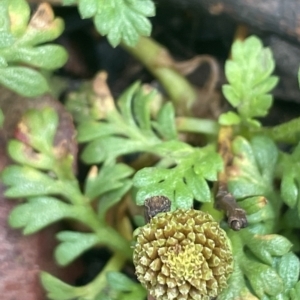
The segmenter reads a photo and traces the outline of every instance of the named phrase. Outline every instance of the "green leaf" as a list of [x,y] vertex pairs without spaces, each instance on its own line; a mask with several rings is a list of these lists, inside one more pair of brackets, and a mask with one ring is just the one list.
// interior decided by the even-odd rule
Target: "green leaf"
[[29,147],[23,143],[19,141],[15,140],[10,140],[8,146],[8,151],[11,158],[15,161],[26,166],[27,166],[39,169],[48,170],[52,169],[54,162],[53,158],[41,153],[36,153]]
[[265,116],[268,112],[272,104],[273,99],[269,92],[275,87],[278,82],[278,78],[271,75],[274,69],[275,64],[270,49],[264,48],[260,40],[256,36],[252,36],[243,41],[237,41],[233,44],[232,51],[233,60],[228,60],[225,65],[225,71],[226,77],[229,83],[223,86],[223,92],[225,97],[232,106],[237,108],[237,111],[243,123],[248,126],[260,127],[260,123],[252,118],[261,117]]
[[275,296],[281,293],[283,289],[283,281],[277,273],[272,267],[268,266],[250,258],[252,256],[243,256],[243,260],[239,261],[243,271],[249,281],[250,284],[256,295],[261,299],[265,296]]
[[55,250],[55,257],[59,265],[64,266],[68,265],[82,254],[82,253],[98,244],[98,238],[96,234],[92,233],[84,233],[69,231],[62,231],[57,234],[57,239],[61,242]]
[[22,119],[23,133],[21,130],[21,133],[26,141],[27,145],[28,145],[41,152],[44,154],[50,154],[53,150],[53,143],[54,139],[57,129],[59,120],[57,112],[53,108],[49,107],[46,107],[41,110],[33,109],[26,112]]
[[277,271],[279,275],[283,280],[284,286],[283,293],[281,293],[287,297],[296,284],[299,278],[300,268],[300,264],[299,259],[294,253],[290,252],[275,260],[275,266]]
[[[43,170],[50,170],[61,179],[72,180],[73,178],[72,167],[73,157],[70,153],[60,150],[59,145],[57,147],[53,147],[54,136],[55,136],[58,124],[58,116],[55,110],[49,107],[46,107],[41,110],[37,110],[33,109],[26,112],[20,123],[19,129],[16,133],[16,137],[21,140],[11,140],[8,145],[8,153],[15,161],[26,166]],[[50,175],[49,178],[51,180]]]
[[[234,271],[228,282],[228,286],[217,299],[224,300],[254,299],[277,300],[290,300],[287,296],[290,290],[294,285],[298,278],[299,272],[299,259],[289,251],[291,244],[287,239],[282,236],[274,234],[261,235],[255,234],[251,226],[238,232],[234,232],[228,229],[227,234],[231,241],[234,258]],[[290,272],[287,270],[291,267]]]
[[74,208],[70,205],[63,202],[55,198],[49,197],[37,197],[28,199],[26,203],[18,205],[14,208],[10,214],[9,219],[9,224],[14,228],[24,228],[23,232],[25,235],[34,233],[53,223],[58,221],[64,218],[75,218],[76,214]]
[[[187,147],[184,151],[184,144],[175,142],[160,144],[160,151],[162,149],[172,157],[176,163],[174,167],[167,169],[159,167],[151,167],[142,169],[135,174],[133,181],[134,185],[139,189],[136,199],[137,205],[142,205],[146,198],[158,195],[162,195],[168,197],[172,203],[172,209],[183,208],[187,209],[193,206],[193,199],[203,202],[207,202],[211,201],[211,195],[209,187],[205,179],[213,181],[217,179],[217,173],[223,168],[222,161],[218,154],[214,152],[212,148],[192,149]],[[178,150],[174,151],[175,144]]]
[[249,225],[265,222],[268,220],[272,220],[273,221],[277,216],[276,211],[269,201],[263,196],[256,196],[254,197],[249,197],[239,202],[239,204],[247,213],[247,220]]
[[153,91],[147,94],[143,89],[140,89],[137,93],[133,99],[133,113],[137,124],[142,131],[151,131],[151,124],[150,117],[151,119],[150,112],[150,103],[153,99],[156,93],[157,92]]
[[138,300],[144,300],[147,295],[146,290],[138,283],[132,281],[125,275],[119,272],[108,272],[106,277],[107,279],[107,285],[97,297],[95,300],[133,300],[131,299]]
[[299,192],[299,188],[300,180],[299,182],[300,169],[300,165],[299,161],[300,155],[300,142],[295,148],[291,155],[285,154],[282,157],[280,164],[283,171],[281,185],[280,189],[283,200],[291,209],[297,207],[299,217],[300,215],[300,205]]
[[68,58],[68,54],[64,48],[58,45],[45,45],[33,48],[25,47],[21,47],[16,51],[15,55],[15,59],[10,61],[15,61],[25,63],[35,67],[42,68],[46,70],[53,70],[62,67],[66,62]]
[[273,174],[278,155],[278,151],[277,148],[272,140],[264,136],[256,136],[251,140],[251,144],[245,139],[241,137],[237,137],[232,143],[234,156],[233,165],[236,171],[229,177],[229,186],[230,190],[236,198],[244,198],[248,197],[268,194],[273,187],[272,185],[273,179]]
[[138,91],[140,87],[140,83],[136,82],[128,88],[122,94],[118,100],[118,107],[122,116],[122,117],[127,124],[133,127],[137,127],[133,114],[132,109],[133,98]]
[[111,136],[100,138],[93,141],[87,145],[82,153],[81,157],[84,162],[88,164],[100,163],[105,161],[110,162],[114,161],[116,157],[127,154],[134,153],[140,151],[147,151],[151,145],[147,144],[142,141],[136,141],[124,138]]
[[[151,31],[151,24],[147,18],[155,15],[155,8],[154,3],[150,0],[140,0],[122,1],[112,0],[108,2],[99,0],[98,3],[98,9],[94,19],[95,25],[100,34],[107,35],[110,44],[115,47],[122,41],[129,46],[134,46],[137,42],[140,35],[149,36]],[[89,9],[85,8],[85,13],[90,16],[93,9]]]
[[78,8],[81,16],[83,19],[88,18],[90,18],[94,16],[97,12],[97,0],[79,0]]
[[269,77],[265,79],[265,80],[254,86],[254,90],[252,91],[255,96],[255,94],[260,95],[265,94],[267,93],[274,88],[277,84],[279,80],[278,77],[272,76]]
[[47,297],[48,299],[57,300],[64,300],[77,299],[78,293],[78,288],[74,287],[63,282],[57,278],[45,272],[41,272],[41,281],[43,286],[47,293]]
[[85,189],[85,195],[92,200],[100,195],[105,193],[119,188],[123,186],[124,182],[123,181],[129,176],[133,174],[134,170],[128,166],[120,163],[121,164],[105,165],[101,168],[98,174],[90,174],[86,180]]
[[10,0],[9,3],[8,9],[10,17],[10,27],[11,31],[14,36],[18,36],[22,35],[25,31],[29,20],[30,14],[30,8],[26,0]]
[[30,65],[41,69],[52,70],[60,67],[67,61],[67,53],[61,46],[48,44],[47,45],[37,46],[46,43],[58,37],[62,32],[64,28],[62,19],[57,18],[53,18],[53,13],[50,8],[46,10],[44,18],[47,22],[40,20],[42,13],[38,8],[32,18],[29,22],[30,14],[30,7],[26,0],[11,0],[7,1],[1,1],[0,16],[0,22],[1,26],[0,35],[0,83],[10,89],[25,97],[35,97],[49,91],[49,87],[46,79],[38,70],[29,68]]
[[245,244],[252,252],[256,256],[263,262],[267,264],[272,265],[273,261],[273,256],[283,256],[291,249],[292,245],[285,237],[278,235],[274,234],[264,235],[254,235],[246,230],[242,231],[242,236]]
[[109,272],[107,275],[107,281],[112,287],[118,291],[126,291],[130,292],[137,284],[131,280],[125,275],[119,272]]
[[8,11],[8,2],[7,0],[5,1],[1,1],[0,4],[0,16],[1,32],[5,33],[5,34],[9,33],[10,29],[10,23]]
[[290,292],[290,294],[291,300],[298,300],[300,296],[300,280]]
[[[175,118],[173,106],[169,103],[162,107],[155,120],[152,120],[150,102],[156,99],[155,92],[149,92],[137,82],[127,89],[121,96],[117,102],[117,109],[113,109],[106,113],[106,117],[100,121],[86,121],[82,122],[78,129],[80,141],[86,141],[90,142],[85,146],[81,156],[85,163],[91,164],[104,162],[109,163],[115,161],[117,157],[129,154],[135,154],[141,152],[146,152],[162,156],[170,156],[159,145],[171,140],[177,138],[177,134],[175,122]],[[167,151],[172,151],[172,148]]]
[[154,120],[152,123],[153,127],[158,131],[162,138],[166,139],[167,140],[177,139],[177,133],[175,121],[175,114],[174,107],[171,102],[167,102],[169,103],[164,104],[158,113],[156,123]]
[[[5,58],[1,56],[0,57],[0,68],[7,67],[8,65],[8,64]],[[0,34],[1,36],[1,32]]]
[[262,43],[258,38],[254,36],[250,36],[245,40],[243,44],[244,52],[243,54],[250,58],[250,59],[254,58],[255,59],[262,49],[263,47]]
[[2,180],[4,184],[8,187],[5,193],[5,197],[13,197],[13,198],[37,196],[51,194],[60,194],[64,191],[64,187],[62,183],[57,181],[53,179],[49,176],[30,167],[13,165],[7,167],[2,173]]
[[[237,62],[231,60],[227,60],[225,66],[225,74],[227,79],[230,84],[232,84],[236,81],[241,79],[240,78],[242,75],[242,71]],[[231,87],[232,90],[232,86],[230,85],[225,85],[225,86],[228,90]],[[239,103],[230,103],[234,106],[235,106]],[[241,100],[240,98],[238,102],[242,101]]]
[[244,280],[244,277],[241,269],[238,265],[236,260],[234,269],[228,281],[228,286],[222,291],[220,295],[218,295],[218,300],[238,300],[242,299],[247,300],[258,300],[248,289]]
[[92,121],[88,121],[80,123],[77,129],[77,140],[80,142],[88,142],[98,138],[103,138],[101,137],[117,134],[120,132],[119,128],[115,125],[111,123],[100,122]]
[[9,67],[5,68],[0,68],[0,83],[9,88],[26,97],[32,97],[37,96],[49,91],[49,87],[47,82],[45,78],[38,72],[34,70],[24,67]]
[[69,5],[76,4],[78,0],[62,0],[63,5]]
[[267,182],[271,183],[273,179],[275,166],[277,162],[278,156],[278,151],[276,146],[274,142],[270,139],[264,136],[258,135],[254,136],[251,140],[251,146],[253,150],[256,162],[259,170],[262,175],[264,180]]
[[122,186],[119,188],[108,192],[101,196],[98,203],[99,203],[98,214],[99,220],[103,221],[104,223],[106,215],[106,214],[108,210],[109,209],[121,200],[124,195],[129,191],[132,185],[132,181],[130,180],[124,180]]
[[298,200],[298,194],[299,192],[298,187],[296,183],[295,176],[295,174],[289,170],[289,171],[285,173],[282,179],[281,184],[281,195],[284,200],[284,201],[289,207],[294,208]]
[[221,114],[219,117],[218,123],[221,125],[226,126],[238,125],[241,121],[241,118],[235,113],[230,111],[229,112]]
[[[15,40],[15,39],[12,34],[11,34],[7,32],[0,31],[0,49],[2,48],[11,47],[13,44]],[[1,18],[0,21],[2,21]]]

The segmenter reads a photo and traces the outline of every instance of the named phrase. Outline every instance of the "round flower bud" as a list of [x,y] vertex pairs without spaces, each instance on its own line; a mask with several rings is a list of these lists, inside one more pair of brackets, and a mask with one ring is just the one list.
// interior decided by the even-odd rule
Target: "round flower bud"
[[161,213],[152,218],[148,224],[139,229],[135,247],[133,260],[136,270],[136,274],[138,279],[156,300],[170,300],[174,299],[179,300],[208,300],[219,295],[222,290],[227,286],[227,280],[233,269],[233,259],[230,245],[225,232],[220,227],[209,214],[201,211],[191,209],[186,211],[181,209],[173,212]]

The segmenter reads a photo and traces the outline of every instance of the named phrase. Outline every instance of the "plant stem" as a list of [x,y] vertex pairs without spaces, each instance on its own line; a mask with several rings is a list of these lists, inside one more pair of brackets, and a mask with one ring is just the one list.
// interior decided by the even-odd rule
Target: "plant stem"
[[97,235],[99,244],[103,244],[112,250],[121,254],[127,259],[132,260],[132,250],[130,247],[130,243],[121,235],[114,229],[103,222],[99,220],[97,216],[91,207],[87,204],[81,208],[82,212],[78,216],[83,223],[90,227],[91,230]]
[[130,243],[122,236],[115,230],[111,227],[105,224],[102,224],[100,228],[96,231],[97,236],[98,234],[99,243],[102,243],[109,248],[121,254],[127,259],[131,260],[132,258],[132,250],[130,247]]
[[126,260],[122,255],[118,254],[114,254],[110,259],[102,270],[100,274],[89,284],[78,289],[82,289],[83,290],[79,293],[83,296],[87,296],[89,297],[85,299],[95,299],[95,298],[99,292],[105,288],[107,283],[106,276],[108,272],[120,271],[120,270],[123,266]]
[[195,90],[185,77],[175,70],[174,65],[174,61],[168,51],[162,46],[150,38],[145,37],[141,37],[135,47],[130,47],[124,44],[122,46],[135,57],[144,64],[147,69],[158,79],[165,89],[175,106],[178,115],[192,115],[191,109],[197,98],[197,94]]
[[276,126],[262,129],[264,133],[265,133],[274,140],[278,142],[281,142],[290,143],[294,144],[298,142],[300,138],[300,117]]
[[152,145],[160,142],[160,140],[153,134],[151,134],[150,138],[148,135],[144,135],[137,127],[128,125],[124,120],[122,115],[116,110],[111,112],[107,115],[107,119],[116,126],[118,127],[121,132],[120,133],[125,135],[129,137],[133,140],[139,141],[144,144],[145,144],[146,147],[152,146]]
[[217,122],[213,120],[207,119],[203,119],[184,117],[177,117],[176,120],[176,126],[178,131],[186,132],[199,133],[213,135],[217,135],[219,131],[219,126]]

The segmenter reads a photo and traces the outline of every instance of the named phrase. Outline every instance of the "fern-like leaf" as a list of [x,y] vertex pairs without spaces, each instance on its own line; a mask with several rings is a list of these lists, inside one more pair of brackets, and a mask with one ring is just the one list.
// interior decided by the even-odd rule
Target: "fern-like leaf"
[[93,17],[95,25],[99,33],[107,37],[111,45],[115,48],[120,42],[124,42],[127,46],[134,46],[137,42],[140,35],[145,36],[149,36],[151,32],[151,24],[147,17],[151,17],[155,15],[155,7],[152,0],[112,0],[108,1],[104,0],[62,0],[65,5],[77,3],[82,18],[89,18]]
[[273,98],[269,93],[276,85],[278,81],[277,77],[271,75],[275,67],[275,63],[270,48],[264,48],[260,40],[256,36],[252,36],[243,41],[237,41],[233,44],[232,51],[232,60],[228,60],[225,65],[225,73],[229,84],[223,85],[223,94],[232,106],[237,109],[238,114],[232,112],[221,115],[219,121],[222,125],[233,125],[241,122],[250,126],[260,126],[260,123],[253,118],[265,116],[272,104]]
[[[54,18],[53,12],[48,3],[41,4],[36,12],[30,20],[30,8],[26,0],[5,0],[0,2],[0,13],[2,20],[0,27],[0,84],[5,86],[24,96],[31,97],[40,95],[50,90],[46,78],[36,69],[53,70],[62,66],[67,60],[67,54],[63,47],[52,44],[42,45],[57,38],[63,30],[64,26],[62,20],[58,18]],[[34,67],[30,69],[27,65]]]

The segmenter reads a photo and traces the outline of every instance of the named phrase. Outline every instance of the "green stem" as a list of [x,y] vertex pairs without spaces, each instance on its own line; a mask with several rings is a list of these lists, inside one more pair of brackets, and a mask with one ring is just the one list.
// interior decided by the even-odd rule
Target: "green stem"
[[130,247],[130,243],[121,235],[115,230],[104,222],[100,221],[94,211],[88,203],[82,206],[80,215],[78,213],[78,220],[89,226],[92,231],[97,235],[99,244],[103,244],[115,252],[122,254],[126,259],[131,260],[132,258],[132,250]]
[[152,145],[160,142],[160,140],[153,134],[152,133],[150,137],[147,135],[143,134],[143,132],[136,126],[131,126],[127,124],[124,120],[122,115],[116,110],[111,112],[107,115],[107,119],[113,124],[120,130],[120,134],[123,134],[129,137],[133,140],[139,141],[143,143],[147,146],[152,146]]
[[96,231],[97,236],[98,234],[99,243],[102,243],[109,248],[114,251],[115,251],[120,254],[124,257],[129,260],[132,260],[132,257],[133,253],[131,248],[130,247],[130,243],[122,236],[115,230],[111,227],[107,226],[106,224],[102,224],[100,228]]
[[272,127],[268,128],[264,128],[262,129],[264,133],[265,133],[274,140],[278,142],[282,142],[295,144],[295,143],[299,142],[300,138],[300,117],[299,117],[285,123]]
[[176,120],[176,126],[178,131],[185,132],[199,133],[213,135],[217,135],[219,131],[219,125],[216,121],[208,119],[203,119],[184,117],[177,117]]
[[124,257],[118,254],[114,254],[102,270],[100,274],[89,284],[85,286],[78,288],[81,291],[76,294],[78,295],[85,296],[87,300],[90,299],[95,299],[96,296],[106,287],[107,283],[106,276],[108,272],[120,271],[120,270],[123,266],[126,260],[125,261]]
[[122,46],[130,53],[145,65],[145,66],[160,82],[165,89],[175,106],[178,115],[192,115],[192,108],[197,99],[197,95],[196,91],[186,78],[177,71],[174,67],[174,62],[167,50],[162,46],[150,38],[145,37],[141,37],[135,47],[130,47],[124,44]]

